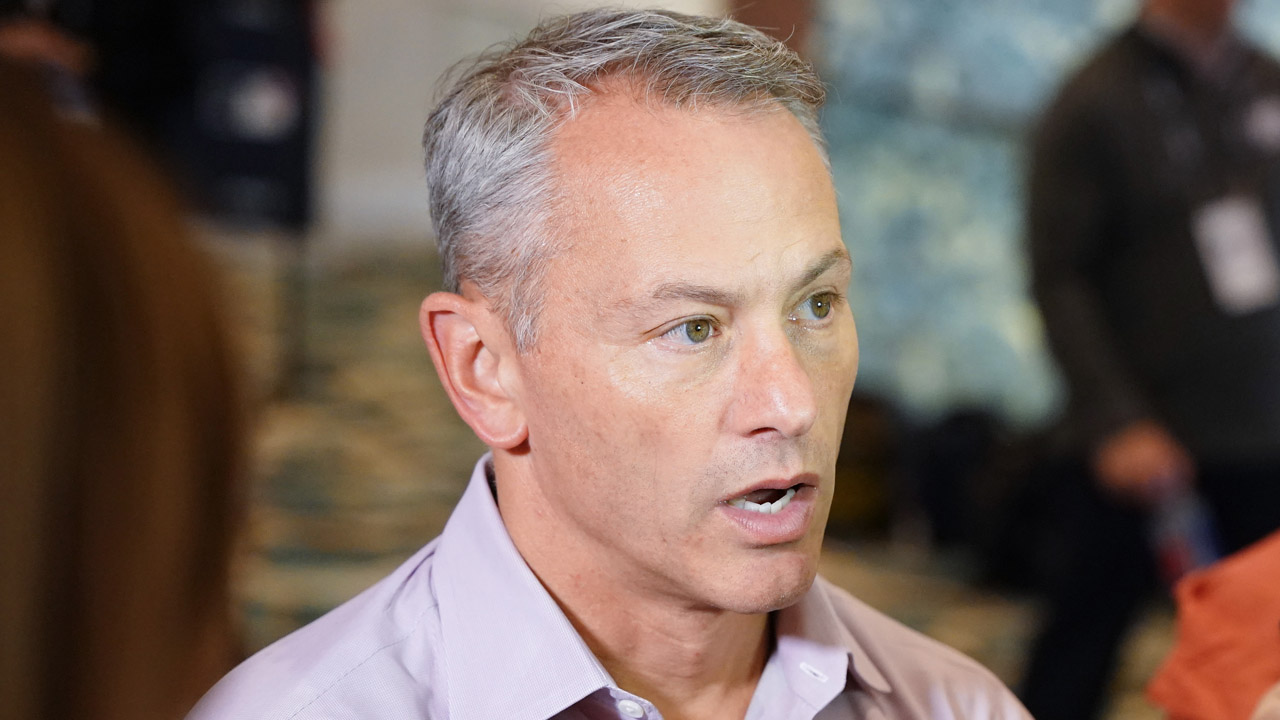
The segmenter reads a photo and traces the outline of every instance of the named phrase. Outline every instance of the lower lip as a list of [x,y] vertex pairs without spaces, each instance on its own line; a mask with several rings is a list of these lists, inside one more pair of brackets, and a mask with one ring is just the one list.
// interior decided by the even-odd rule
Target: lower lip
[[733,507],[727,503],[722,503],[719,507],[728,519],[745,533],[752,544],[761,546],[782,544],[795,542],[803,538],[808,532],[814,510],[817,488],[806,485],[797,490],[796,494],[784,508],[777,513],[766,514]]

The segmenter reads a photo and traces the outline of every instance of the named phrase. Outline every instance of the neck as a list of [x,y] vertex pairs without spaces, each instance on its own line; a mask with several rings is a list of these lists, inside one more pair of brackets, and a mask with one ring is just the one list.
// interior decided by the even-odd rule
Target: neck
[[557,596],[576,628],[620,687],[651,701],[668,720],[744,718],[772,647],[768,615],[740,615],[723,611],[705,611],[641,606],[634,598],[616,598],[614,607],[629,607],[628,613],[576,613],[570,606],[577,598]]
[[560,524],[547,516],[548,507],[538,491],[537,482],[513,479],[521,472],[495,453],[499,507],[506,527],[518,551],[619,687],[652,702],[667,720],[706,720],[744,717],[771,649],[772,635],[768,614],[745,615],[684,600],[634,576],[625,575],[591,544],[552,530]]
[[1226,40],[1229,28],[1229,17],[1225,15],[1221,18],[1210,21],[1206,19],[1190,19],[1175,7],[1161,2],[1151,2],[1143,9],[1142,20],[1144,24],[1176,45],[1199,64],[1210,62],[1218,53]]

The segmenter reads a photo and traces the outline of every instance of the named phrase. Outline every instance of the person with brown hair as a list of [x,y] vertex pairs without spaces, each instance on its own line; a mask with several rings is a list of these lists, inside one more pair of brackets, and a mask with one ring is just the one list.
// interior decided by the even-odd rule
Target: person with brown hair
[[37,77],[21,66],[0,63],[0,355],[6,364],[0,378],[0,646],[0,692],[6,719],[146,720],[178,717],[236,658],[229,584],[233,530],[239,511],[239,480],[244,470],[244,427],[233,362],[209,267],[189,241],[181,208],[161,177],[112,128],[68,121],[58,116]]

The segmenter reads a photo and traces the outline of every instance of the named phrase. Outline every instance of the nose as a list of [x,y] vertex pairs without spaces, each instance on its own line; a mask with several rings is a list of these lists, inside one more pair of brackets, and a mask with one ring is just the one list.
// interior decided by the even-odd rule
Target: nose
[[817,403],[810,373],[804,358],[782,329],[775,332],[759,335],[738,348],[738,368],[729,420],[734,430],[745,436],[775,435],[790,438],[802,436],[812,428],[817,416]]

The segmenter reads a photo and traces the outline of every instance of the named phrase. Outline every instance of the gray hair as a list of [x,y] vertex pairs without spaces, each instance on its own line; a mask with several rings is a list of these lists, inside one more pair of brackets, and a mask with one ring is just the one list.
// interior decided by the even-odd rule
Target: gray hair
[[554,193],[550,144],[556,130],[605,79],[617,77],[629,82],[638,95],[679,108],[694,108],[700,103],[751,110],[783,105],[808,131],[826,161],[825,147],[816,115],[826,93],[812,68],[784,44],[734,20],[691,16],[660,10],[597,9],[545,20],[521,41],[493,48],[450,72],[456,78],[426,122],[424,141],[430,208],[447,290],[457,292],[463,281],[473,282],[507,324],[521,352],[533,347],[542,298],[537,286],[556,247],[550,212]]

